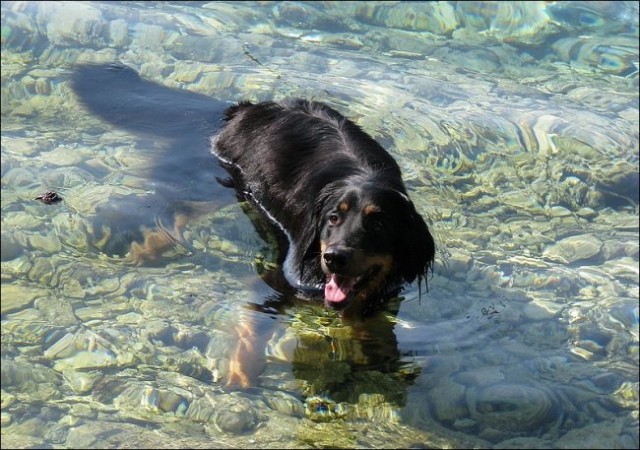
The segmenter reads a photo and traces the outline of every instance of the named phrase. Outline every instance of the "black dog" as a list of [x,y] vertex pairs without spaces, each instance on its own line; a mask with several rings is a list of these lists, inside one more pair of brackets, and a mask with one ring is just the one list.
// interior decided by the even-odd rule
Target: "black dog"
[[[175,146],[180,149],[156,164],[156,173],[152,178],[160,188],[172,192],[184,192],[185,178],[193,185],[188,169],[210,165],[214,158],[198,151],[201,135],[211,136],[211,149],[231,177],[230,181],[240,197],[249,200],[272,226],[281,232],[280,271],[293,292],[305,297],[323,298],[326,305],[338,309],[345,320],[361,319],[381,309],[389,298],[400,292],[404,284],[423,280],[432,266],[435,252],[434,241],[425,223],[408,197],[398,164],[379,144],[352,122],[325,104],[300,100],[252,104],[246,101],[223,109],[221,103],[193,93],[182,93],[142,80],[133,70],[120,66],[88,66],[80,66],[74,73],[73,88],[88,108],[113,123],[140,132],[154,131],[169,138],[172,133],[187,136]],[[192,211],[186,202],[174,208],[174,226],[145,233],[131,248],[134,262],[141,263],[158,258],[158,254],[182,239],[181,230]],[[232,359],[228,383],[250,384],[247,353],[255,353],[252,330],[244,326],[238,349]],[[195,200],[208,197],[207,188],[209,181],[196,180],[205,192],[194,192]],[[225,122],[220,132],[216,122],[221,116]],[[125,98],[115,102],[113,95]]]
[[284,262],[285,276],[292,285],[306,291],[313,289],[323,291],[325,304],[340,309],[343,316],[362,317],[374,311],[406,282],[419,281],[426,275],[434,259],[434,241],[424,221],[416,211],[406,192],[398,165],[382,147],[352,122],[325,104],[300,100],[285,102],[241,103],[228,109],[225,114],[227,122],[220,134],[213,139],[213,152],[228,166],[238,188],[286,233],[290,247]]

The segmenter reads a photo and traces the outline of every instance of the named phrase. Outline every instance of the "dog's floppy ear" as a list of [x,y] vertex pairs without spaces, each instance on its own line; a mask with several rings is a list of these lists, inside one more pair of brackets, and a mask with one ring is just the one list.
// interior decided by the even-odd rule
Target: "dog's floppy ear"
[[316,201],[310,214],[300,217],[304,224],[301,228],[302,232],[296,251],[296,257],[300,271],[298,275],[303,284],[313,284],[321,282],[321,280],[310,279],[315,274],[322,272],[319,268],[320,248],[320,237],[321,233],[323,208],[320,202]]
[[320,243],[322,231],[324,223],[323,218],[326,213],[326,209],[335,199],[342,185],[338,184],[329,184],[323,188],[315,200],[311,213],[302,218],[304,221],[303,233],[300,242],[301,248],[298,250],[302,256],[300,260],[301,264],[300,275],[304,282],[313,283],[321,283],[325,281],[321,279],[310,280],[309,276],[315,274],[321,274],[322,270],[320,266]]
[[435,245],[434,240],[424,220],[416,210],[412,202],[408,198],[406,206],[408,211],[407,215],[408,221],[401,230],[400,245],[398,258],[400,271],[406,282],[413,282],[417,276],[419,282],[427,275],[433,264],[435,256]]

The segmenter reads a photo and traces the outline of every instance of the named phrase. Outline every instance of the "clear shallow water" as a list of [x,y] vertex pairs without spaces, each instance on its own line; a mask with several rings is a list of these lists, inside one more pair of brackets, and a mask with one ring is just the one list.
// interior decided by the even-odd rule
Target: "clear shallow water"
[[[2,3],[2,446],[119,447],[425,447],[638,447],[638,4],[634,2],[374,4],[238,3]],[[166,142],[113,129],[82,109],[69,88],[69,72],[76,62],[125,62],[153,81],[230,101],[301,96],[325,101],[352,118],[387,147],[402,167],[412,199],[431,224],[439,249],[436,271],[421,299],[415,286],[406,290],[392,335],[378,336],[392,344],[390,358],[381,351],[371,368],[371,341],[342,327],[333,314],[313,305],[295,307],[278,317],[268,345],[268,361],[257,386],[247,391],[226,389],[216,380],[225,374],[234,323],[248,313],[241,305],[275,295],[256,274],[273,256],[239,205],[230,204],[189,224],[185,238],[195,251],[180,248],[157,267],[134,267],[98,251],[91,237],[96,209],[126,195],[152,192],[143,170]],[[62,194],[63,203],[46,206],[32,199],[50,188]]]

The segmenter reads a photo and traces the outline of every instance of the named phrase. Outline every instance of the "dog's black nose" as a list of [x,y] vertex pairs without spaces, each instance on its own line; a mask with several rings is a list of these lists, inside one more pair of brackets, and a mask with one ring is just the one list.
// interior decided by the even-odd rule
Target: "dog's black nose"
[[348,262],[349,256],[349,251],[346,249],[337,248],[329,248],[324,252],[323,257],[325,263],[328,269],[332,272],[337,272],[344,268]]

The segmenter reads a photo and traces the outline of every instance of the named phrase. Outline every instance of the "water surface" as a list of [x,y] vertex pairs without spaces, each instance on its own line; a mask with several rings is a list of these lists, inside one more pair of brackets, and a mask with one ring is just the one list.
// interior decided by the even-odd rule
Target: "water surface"
[[[436,3],[296,2],[2,2],[2,447],[135,447],[309,448],[328,447],[638,448],[639,289],[638,2],[440,2]],[[180,139],[136,134],[108,125],[82,108],[69,85],[74,64],[122,62],[164,86],[192,91],[225,102],[303,97],[324,101],[357,122],[385,146],[401,165],[412,200],[429,223],[438,244],[436,267],[427,293],[412,285],[403,292],[397,317],[390,313],[369,323],[368,336],[348,328],[320,305],[302,304],[273,315],[248,310],[247,303],[265,304],[280,294],[259,279],[274,259],[274,245],[254,228],[246,205],[226,201],[188,224],[184,242],[155,265],[135,266],[108,251],[101,239],[100,212],[124,197],[155,198],[126,220],[155,222],[164,198],[146,173],[154,157]],[[266,366],[252,389],[225,388],[223,382],[234,337],[234,324],[254,317],[270,320]],[[196,167],[184,195],[197,194],[209,173]],[[64,201],[48,206],[34,199],[49,189],[59,193]]]

